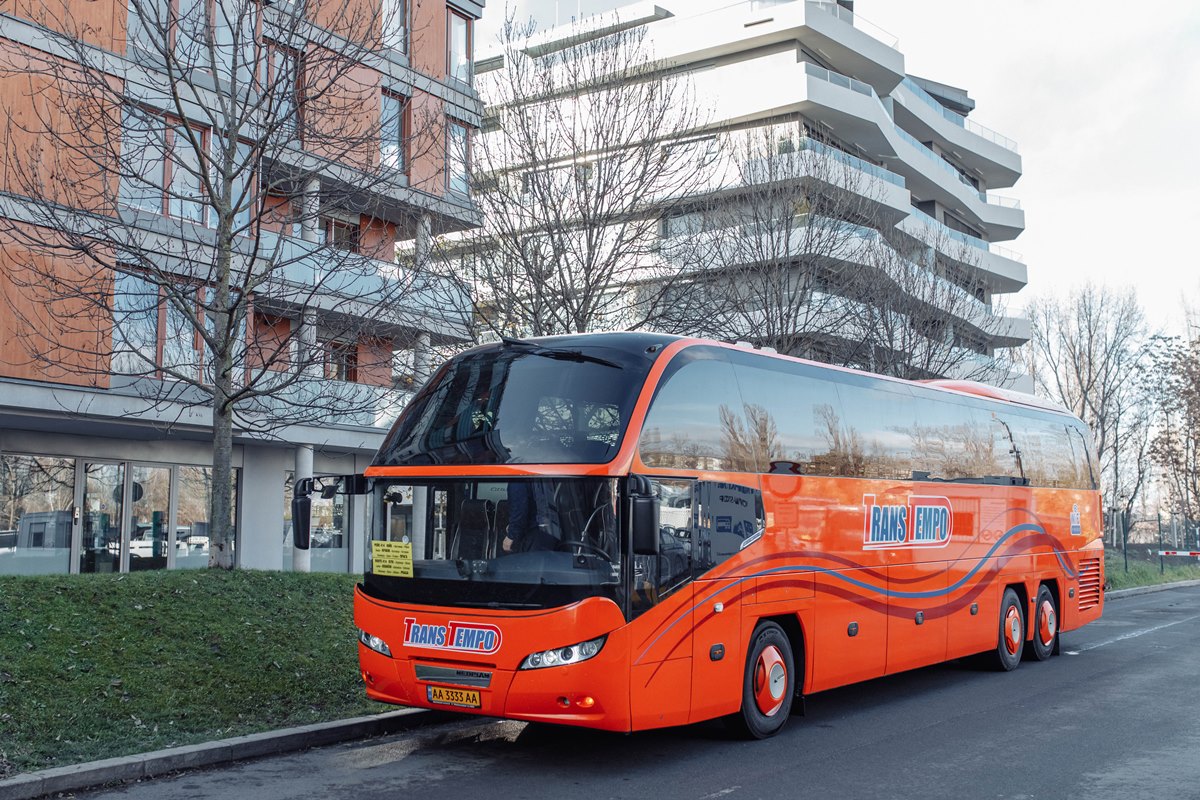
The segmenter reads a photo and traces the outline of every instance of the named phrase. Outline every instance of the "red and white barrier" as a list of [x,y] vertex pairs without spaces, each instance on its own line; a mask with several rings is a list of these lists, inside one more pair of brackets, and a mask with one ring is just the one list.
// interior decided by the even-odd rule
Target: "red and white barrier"
[[1164,550],[1158,551],[1158,555],[1163,556],[1177,556],[1196,557],[1200,557],[1200,551],[1185,551]]

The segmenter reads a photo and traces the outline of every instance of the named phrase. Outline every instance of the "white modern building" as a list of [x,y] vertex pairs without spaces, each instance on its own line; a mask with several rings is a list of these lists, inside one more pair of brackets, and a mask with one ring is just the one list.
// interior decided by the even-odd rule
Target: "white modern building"
[[[716,234],[711,229],[737,224],[743,238],[756,235],[745,219],[713,212],[742,204],[755,183],[779,180],[781,160],[792,159],[790,177],[798,183],[824,183],[826,191],[856,194],[859,200],[842,206],[856,210],[832,222],[845,230],[836,253],[803,253],[804,244],[789,244],[796,259],[821,256],[844,271],[866,275],[865,285],[895,293],[907,290],[885,274],[872,279],[867,272],[881,269],[870,241],[889,243],[898,254],[920,253],[932,272],[909,307],[938,306],[941,320],[931,326],[925,309],[926,344],[908,336],[902,346],[916,363],[922,350],[939,347],[953,354],[950,368],[917,367],[911,377],[978,377],[987,373],[999,354],[1028,340],[1029,321],[1005,315],[1003,299],[1026,285],[1026,268],[1019,255],[999,243],[1017,238],[1025,224],[1020,202],[994,193],[1016,184],[1023,168],[1016,142],[969,119],[976,105],[963,89],[908,74],[896,39],[857,16],[852,0],[748,0],[698,14],[688,3],[639,3],[538,34],[515,54],[480,54],[480,91],[489,103],[489,71],[514,68],[506,59],[554,57],[585,40],[640,28],[662,74],[689,81],[696,104],[704,110],[702,126],[671,134],[690,143],[721,140],[728,159],[713,159],[709,148],[692,146],[707,174],[702,186],[692,186],[695,203],[675,197],[662,219],[663,259],[682,238]],[[807,288],[809,301],[825,304],[809,321],[833,314],[841,319],[816,347],[797,348],[797,354],[838,359],[870,335],[872,314],[850,312],[869,301],[862,296],[822,297],[827,288],[814,283]],[[754,333],[754,312],[742,310],[741,321],[726,321],[725,335],[759,344],[772,343]],[[505,122],[504,109],[489,109],[482,136]],[[756,154],[729,144],[739,137],[750,141],[765,130]],[[796,208],[795,228],[818,224],[804,208]],[[594,161],[598,154],[568,153],[563,164]],[[859,354],[848,362],[870,369],[873,356]],[[547,166],[512,163],[509,174]]]

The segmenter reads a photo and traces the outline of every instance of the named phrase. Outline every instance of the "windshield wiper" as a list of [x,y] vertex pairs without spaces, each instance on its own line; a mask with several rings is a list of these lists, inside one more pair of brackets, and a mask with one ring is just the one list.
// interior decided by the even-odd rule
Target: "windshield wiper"
[[972,476],[952,478],[933,477],[927,472],[913,471],[911,479],[915,481],[949,483],[981,484],[987,485],[1024,486],[1030,485],[1028,479],[1023,477],[1009,476]]
[[519,347],[529,354],[559,360],[593,363],[612,368],[623,369],[622,365],[604,358],[584,353],[578,350],[550,348],[518,339],[501,336],[502,343],[506,346]]

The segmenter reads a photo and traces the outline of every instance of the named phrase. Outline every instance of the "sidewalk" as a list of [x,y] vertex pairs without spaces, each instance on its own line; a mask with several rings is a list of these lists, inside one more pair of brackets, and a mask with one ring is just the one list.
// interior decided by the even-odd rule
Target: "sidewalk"
[[[402,709],[375,715],[285,729],[91,762],[18,775],[0,782],[0,800],[28,800],[54,793],[75,791],[114,782],[131,781],[160,776],[170,772],[289,752],[346,741],[401,732],[432,724],[446,717],[442,713],[417,709]],[[1112,601],[1149,593],[1200,585],[1200,579],[1105,592],[1105,598]]]
[[163,775],[175,771],[294,751],[351,740],[390,734],[417,728],[444,718],[442,714],[418,709],[402,709],[375,715],[303,726],[61,767],[23,774],[0,781],[0,800],[28,800],[53,793],[74,791],[116,782],[131,781]]

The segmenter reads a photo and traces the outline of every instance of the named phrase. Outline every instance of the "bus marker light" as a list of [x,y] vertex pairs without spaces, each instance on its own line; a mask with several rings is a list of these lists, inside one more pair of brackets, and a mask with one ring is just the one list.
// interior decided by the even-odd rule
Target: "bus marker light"
[[594,706],[595,702],[593,698],[589,696],[585,696],[576,702],[576,705],[582,708],[586,709],[590,708]]

